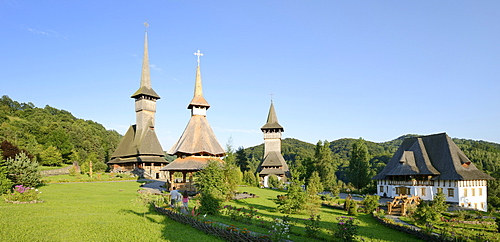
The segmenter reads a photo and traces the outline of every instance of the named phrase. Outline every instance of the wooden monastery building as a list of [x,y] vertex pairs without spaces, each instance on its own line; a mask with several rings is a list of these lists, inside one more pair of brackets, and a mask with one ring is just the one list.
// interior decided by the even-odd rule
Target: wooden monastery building
[[393,198],[399,195],[405,195],[418,196],[424,200],[432,200],[437,193],[441,193],[445,194],[447,202],[466,208],[471,208],[484,211],[487,211],[487,180],[493,179],[492,177],[476,168],[476,167],[464,154],[446,133],[442,133],[427,136],[406,138],[387,165],[380,173],[373,177],[377,182],[377,194],[380,196]]
[[107,164],[113,172],[122,173],[132,173],[141,177],[146,177],[158,179],[164,178],[159,170],[169,163],[164,158],[164,152],[156,135],[154,128],[155,124],[156,102],[160,97],[151,87],[149,62],[148,57],[148,46],[147,31],[145,32],[144,53],[142,65],[142,73],[140,87],[131,97],[135,99],[136,125],[131,125]]
[[[193,179],[193,173],[202,170],[207,164],[209,160],[217,160],[222,162],[221,158],[225,155],[225,151],[218,142],[214,133],[210,126],[206,117],[206,113],[210,106],[203,96],[202,87],[202,82],[200,68],[200,57],[202,55],[199,50],[194,54],[198,56],[198,63],[196,73],[194,95],[187,108],[191,110],[191,117],[183,133],[179,139],[167,153],[177,157],[174,161],[160,170],[168,172],[168,182],[171,190],[174,186],[179,190],[196,191]],[[174,176],[177,172],[182,173],[182,180],[176,180]]]
[[268,115],[267,122],[261,129],[264,135],[264,154],[262,162],[258,165],[257,172],[259,174],[261,186],[265,187],[269,187],[268,181],[270,176],[273,175],[277,176],[278,180],[283,182],[287,182],[287,177],[290,177],[290,172],[288,166],[281,153],[281,142],[282,132],[284,132],[284,128],[278,123],[278,119],[274,107],[272,100],[271,102],[270,109]]

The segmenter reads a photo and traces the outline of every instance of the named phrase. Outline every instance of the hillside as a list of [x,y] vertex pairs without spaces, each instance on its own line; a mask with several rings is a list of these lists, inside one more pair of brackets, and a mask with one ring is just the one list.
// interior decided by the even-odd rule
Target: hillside
[[60,157],[64,163],[71,163],[73,160],[84,161],[91,155],[92,159],[96,159],[101,162],[106,162],[114,151],[121,138],[120,134],[113,130],[107,130],[100,124],[90,120],[85,120],[74,117],[70,112],[64,110],[60,110],[47,105],[43,108],[36,107],[31,103],[20,103],[11,99],[5,95],[0,98],[0,143],[6,140],[16,146],[27,151],[27,152],[36,157],[41,164],[48,162],[48,157],[56,157]]

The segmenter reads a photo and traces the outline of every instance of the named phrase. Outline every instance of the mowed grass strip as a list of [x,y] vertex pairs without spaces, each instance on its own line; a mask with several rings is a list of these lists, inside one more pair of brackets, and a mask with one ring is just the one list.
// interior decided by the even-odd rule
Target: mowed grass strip
[[60,184],[51,184],[38,189],[42,191],[41,198],[46,202],[35,204],[20,204],[0,203],[0,241],[6,241],[222,241],[216,237],[208,235],[189,226],[175,222],[150,210],[145,206],[134,203],[140,183],[133,181],[125,182],[78,183]]

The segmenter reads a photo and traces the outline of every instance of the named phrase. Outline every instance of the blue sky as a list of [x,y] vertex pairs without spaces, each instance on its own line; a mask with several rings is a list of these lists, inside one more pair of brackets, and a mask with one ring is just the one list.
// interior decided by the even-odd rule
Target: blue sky
[[329,1],[262,0],[248,1],[56,1],[28,1],[0,0],[0,94],[21,102],[31,102],[40,107],[48,105],[69,111],[78,118],[91,119],[123,134],[130,125],[135,123],[134,101],[130,96],[139,88],[145,23],[146,19],[150,26],[148,32],[152,87],[162,98],[157,102],[156,131],[164,150],[168,150],[181,135],[190,117],[187,107],[193,95],[196,65],[195,51],[199,49],[204,53],[201,62],[204,96],[211,105],[207,117],[221,145],[225,146],[231,136],[233,147],[250,147],[264,142],[260,127],[265,124],[272,94],[280,124],[286,129],[282,136],[310,142],[362,137],[367,140],[378,142],[388,141],[404,134],[429,134],[446,132],[452,137],[500,142],[500,1]]

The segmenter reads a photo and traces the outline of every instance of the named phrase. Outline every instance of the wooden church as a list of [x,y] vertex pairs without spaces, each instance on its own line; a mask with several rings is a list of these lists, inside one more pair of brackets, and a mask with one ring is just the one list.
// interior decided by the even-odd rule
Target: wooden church
[[435,194],[440,193],[445,194],[447,203],[455,204],[461,207],[487,211],[487,180],[493,179],[492,177],[478,169],[464,154],[446,133],[442,133],[427,136],[406,138],[383,170],[373,178],[377,183],[377,195],[384,197],[389,197],[393,198],[400,195],[405,195],[418,196],[424,200],[432,200]]
[[[222,162],[222,158],[225,154],[224,150],[217,140],[217,139],[207,120],[206,116],[207,110],[211,107],[203,96],[202,85],[202,81],[200,69],[200,57],[202,55],[199,50],[194,54],[198,56],[198,63],[196,71],[194,94],[193,98],[187,108],[191,110],[191,117],[183,133],[179,139],[167,153],[177,157],[174,161],[161,169],[163,171],[168,172],[168,180],[170,191],[174,186],[179,190],[194,191],[196,190],[193,179],[193,173],[202,170],[207,164],[209,160],[217,160]],[[182,178],[176,179],[174,176],[175,173],[182,173]]]
[[278,123],[278,120],[272,100],[271,103],[266,123],[261,129],[264,135],[264,154],[262,162],[258,165],[257,172],[259,174],[261,186],[265,187],[269,187],[268,181],[270,176],[273,175],[277,176],[278,180],[283,182],[287,182],[287,177],[290,177],[290,172],[288,166],[281,153],[281,142],[282,132],[284,132],[284,128]]
[[164,158],[165,154],[156,135],[154,127],[155,125],[156,101],[161,97],[151,88],[149,60],[148,59],[148,45],[147,32],[146,30],[144,44],[144,53],[142,65],[142,71],[140,87],[131,97],[135,99],[136,124],[130,126],[128,130],[111,157],[110,161],[107,163],[113,173],[131,173],[141,177],[145,177],[157,179],[165,178],[159,170],[169,163]]

